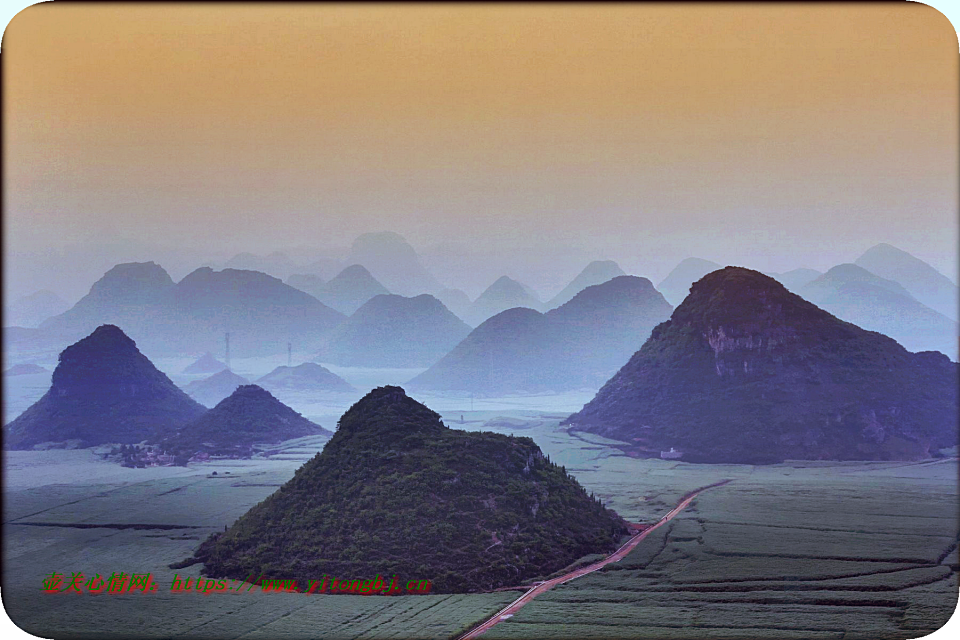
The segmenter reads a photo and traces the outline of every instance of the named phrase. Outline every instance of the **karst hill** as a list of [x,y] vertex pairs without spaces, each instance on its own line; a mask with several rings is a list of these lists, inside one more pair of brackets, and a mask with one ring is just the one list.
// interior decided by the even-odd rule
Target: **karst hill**
[[435,412],[406,395],[402,388],[388,386],[373,390],[342,415],[336,433],[318,455],[299,469],[289,482],[237,520],[226,532],[212,536],[196,552],[208,575],[242,579],[254,573],[306,583],[323,575],[373,577],[379,574],[431,580],[434,592],[473,592],[508,586],[555,571],[584,555],[613,550],[626,530],[624,521],[593,498],[562,468],[546,460],[533,440],[490,433],[457,431],[446,427]]
[[575,428],[626,441],[637,450],[655,454],[675,447],[689,461],[758,463],[788,459],[913,460],[929,457],[957,443],[958,365],[938,352],[911,353],[892,339],[841,320],[791,292],[770,277],[744,268],[728,267],[703,276],[668,321],[658,325],[641,348],[582,410],[567,419]]

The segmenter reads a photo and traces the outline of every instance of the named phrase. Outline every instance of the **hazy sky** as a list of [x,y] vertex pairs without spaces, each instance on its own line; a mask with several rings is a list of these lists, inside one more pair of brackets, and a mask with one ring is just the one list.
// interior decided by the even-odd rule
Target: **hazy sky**
[[315,244],[319,253],[367,231],[395,230],[418,248],[454,241],[477,247],[581,247],[594,257],[618,259],[631,272],[659,274],[689,255],[774,270],[850,262],[871,245],[890,241],[955,277],[958,210],[958,45],[954,29],[940,13],[920,4],[402,6],[221,4],[67,5],[48,3],[29,7],[12,21],[3,39],[5,254],[34,253],[70,244],[141,241],[217,254]]

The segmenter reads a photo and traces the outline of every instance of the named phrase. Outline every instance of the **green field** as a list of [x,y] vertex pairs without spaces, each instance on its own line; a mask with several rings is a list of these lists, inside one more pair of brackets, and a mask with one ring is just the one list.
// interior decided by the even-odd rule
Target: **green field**
[[[730,477],[732,483],[706,491],[682,514],[650,535],[625,560],[546,592],[486,634],[484,638],[686,638],[695,639],[800,638],[916,638],[940,627],[952,613],[957,601],[957,463],[788,463],[766,467],[691,464],[628,458],[602,438],[567,433],[555,419],[532,418],[528,412],[486,411],[467,416],[465,427],[530,436],[558,463],[630,521],[655,521],[690,490]],[[285,594],[170,594],[173,575],[197,576],[199,565],[173,571],[166,566],[190,555],[203,538],[227,525],[286,481],[319,444],[301,439],[278,448],[269,459],[217,462],[188,468],[126,469],[98,460],[90,450],[5,453],[3,604],[15,622],[40,637],[341,638],[450,638],[496,612],[519,593],[379,597]],[[116,595],[42,594],[42,578],[50,573],[152,572],[161,590],[152,594]],[[158,526],[154,528],[119,528],[131,524]]]
[[[128,470],[128,482],[84,483],[82,477],[96,474],[103,466],[88,451],[7,453],[8,468],[29,473],[36,467],[22,461],[42,455],[46,467],[60,468],[60,477],[74,480],[71,484],[50,484],[33,488],[8,489],[5,498],[3,602],[13,622],[37,636],[64,638],[301,638],[309,636],[329,638],[363,638],[451,637],[492,613],[517,596],[513,593],[384,597],[312,595],[265,592],[208,594],[170,593],[173,576],[198,577],[199,565],[173,571],[167,566],[190,555],[202,539],[231,522],[289,478],[302,461],[285,459],[212,463],[189,472],[174,468]],[[80,571],[88,579],[99,573],[106,579],[113,572],[152,573],[160,590],[150,594],[42,594],[42,579],[54,571],[67,576]],[[164,472],[170,477],[139,480],[137,471]],[[116,528],[126,524],[157,525],[155,529]],[[101,526],[80,529],[75,524]],[[105,471],[123,468],[110,464]],[[52,461],[59,452],[63,462]],[[190,528],[162,529],[170,525]],[[33,526],[25,522],[56,526]]]
[[735,482],[702,493],[686,511],[651,535],[624,560],[544,594],[486,634],[485,638],[840,638],[916,638],[938,629],[952,614],[958,601],[957,461],[921,463],[847,463],[801,462],[762,467],[688,464],[626,458],[584,441],[579,447],[557,435],[554,457],[622,514],[642,520],[671,506],[688,490],[727,477]]

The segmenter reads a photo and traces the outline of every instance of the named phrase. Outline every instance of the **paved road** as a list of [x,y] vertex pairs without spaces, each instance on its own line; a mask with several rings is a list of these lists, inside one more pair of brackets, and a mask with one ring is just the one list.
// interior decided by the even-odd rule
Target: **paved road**
[[553,579],[538,583],[533,586],[517,599],[495,614],[483,623],[458,637],[457,640],[469,640],[480,636],[498,623],[511,617],[520,609],[536,597],[558,585],[591,573],[612,562],[617,562],[623,558],[654,530],[668,522],[684,509],[702,492],[708,489],[730,483],[730,479],[699,488],[685,495],[677,505],[654,525],[634,535],[616,551],[604,559]]

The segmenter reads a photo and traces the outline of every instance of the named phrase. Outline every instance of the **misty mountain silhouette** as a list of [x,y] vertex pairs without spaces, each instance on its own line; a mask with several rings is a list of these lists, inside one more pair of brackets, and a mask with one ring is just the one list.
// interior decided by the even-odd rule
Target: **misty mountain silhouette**
[[179,332],[166,338],[180,351],[222,348],[225,332],[230,332],[231,352],[239,357],[284,353],[289,341],[298,349],[309,349],[320,343],[325,336],[345,318],[342,314],[326,306],[311,296],[269,275],[254,271],[226,269],[218,272],[204,266],[184,277],[174,288],[173,309],[181,326]]
[[920,459],[957,443],[958,365],[938,353],[910,353],[892,339],[835,318],[761,273],[737,267],[726,267],[699,280],[668,321],[655,328],[647,342],[583,409],[565,421],[579,429],[626,441],[636,449],[652,454],[675,447],[685,460],[706,462],[761,463],[793,459]]
[[38,365],[31,363],[26,363],[24,364],[17,364],[12,366],[3,372],[3,375],[9,376],[44,374],[49,373],[48,370]]
[[678,306],[688,294],[692,284],[709,273],[721,268],[721,265],[711,261],[692,257],[681,261],[656,287],[671,305]]
[[226,369],[226,365],[215,358],[210,352],[206,353],[184,369],[181,373],[188,374],[212,374]]
[[919,302],[900,284],[880,277],[854,264],[845,264],[837,266],[799,290],[798,294],[839,318],[868,330],[880,332],[894,339],[910,351],[940,351],[956,361],[958,354],[958,324]]
[[98,328],[90,335],[65,349],[52,376],[52,385],[42,398],[4,428],[4,447],[11,449],[28,449],[39,443],[72,441],[82,447],[106,443],[137,443],[149,438],[171,433],[206,410],[177,387],[138,350],[135,343],[116,326],[105,325]]
[[767,275],[774,278],[789,290],[798,294],[800,289],[822,275],[822,272],[813,269],[805,268],[798,268],[787,272],[781,273],[768,273]]
[[502,276],[487,288],[472,304],[467,312],[465,320],[473,326],[477,326],[487,319],[508,309],[523,307],[538,310],[542,307],[541,301],[533,295],[530,289],[521,283],[506,276]]
[[204,379],[190,382],[183,390],[195,400],[207,407],[213,407],[230,395],[240,386],[249,384],[249,380],[232,372],[227,368]]
[[391,294],[374,296],[336,329],[318,353],[317,360],[343,366],[378,367],[424,367],[434,363],[470,333],[470,328],[432,296],[424,294],[411,298]]
[[168,313],[175,285],[167,272],[154,262],[139,263],[125,263],[114,266],[92,285],[90,291],[71,308],[59,315],[48,319],[40,325],[44,333],[60,335],[69,340],[74,340],[91,332],[101,325],[108,323],[118,324],[139,338],[147,327],[162,327],[169,323]]
[[373,276],[391,292],[406,296],[414,296],[424,293],[433,294],[444,288],[422,264],[416,251],[402,236],[393,232],[362,233],[353,243],[346,264],[360,264],[367,268]]
[[545,314],[523,307],[509,309],[487,320],[431,368],[410,381],[411,388],[472,392],[486,395],[565,390],[586,387],[596,388],[609,378],[643,344],[653,327],[668,318],[672,308],[647,279],[633,276],[620,276],[601,284],[585,288],[564,305]]
[[448,429],[438,414],[406,395],[400,387],[376,388],[344,413],[335,434],[317,456],[305,464],[276,492],[241,516],[227,531],[210,536],[196,552],[207,576],[239,578],[260,572],[304,584],[324,576],[401,576],[404,581],[428,575],[434,593],[483,591],[516,584],[560,569],[586,554],[613,551],[626,530],[624,521],[589,495],[565,470],[547,460],[532,439]]
[[[313,274],[292,274],[285,279],[285,283],[314,297],[319,300],[323,292],[323,287],[325,282],[320,276]],[[328,304],[327,306],[335,307]]]
[[296,366],[280,366],[256,381],[257,385],[272,392],[293,391],[333,391],[346,392],[355,391],[354,387],[338,376],[319,364],[307,362]]
[[611,260],[604,261],[594,261],[587,265],[567,286],[545,305],[545,309],[554,309],[568,302],[578,293],[589,286],[600,284],[619,276],[626,275],[617,263]]
[[162,448],[170,454],[189,456],[199,452],[224,455],[247,456],[251,454],[251,444],[271,444],[310,435],[333,435],[328,431],[310,421],[272,396],[269,392],[256,385],[247,384],[239,387],[214,407],[172,435],[160,441]]
[[364,266],[355,264],[345,268],[332,279],[319,288],[316,297],[328,306],[348,316],[352,314],[364,304],[375,296],[391,293],[381,283],[376,280]]
[[276,251],[266,256],[260,256],[247,252],[239,253],[234,256],[223,265],[223,269],[231,269],[261,272],[280,279],[285,279],[299,268],[297,264],[283,252]]
[[72,309],[43,323],[41,329],[47,341],[61,341],[84,335],[100,324],[118,323],[135,338],[143,349],[153,354],[176,354],[201,351],[218,351],[224,349],[224,334],[230,331],[232,354],[241,357],[286,352],[287,343],[291,342],[299,349],[314,349],[329,332],[343,320],[344,316],[305,293],[285,284],[278,279],[261,272],[227,269],[217,272],[207,266],[197,269],[175,284],[161,267],[151,262],[118,265],[107,272]]
[[446,288],[442,290],[435,295],[449,310],[462,319],[467,315],[472,302],[466,293],[459,289]]
[[307,274],[314,274],[326,280],[330,279],[344,268],[344,264],[340,260],[329,257],[321,257],[300,270]]
[[461,342],[426,371],[409,381],[408,386],[413,389],[426,389],[438,391],[466,391],[483,394],[502,394],[539,392],[560,387],[557,377],[563,378],[567,372],[550,366],[552,360],[563,360],[563,355],[554,352],[557,340],[551,333],[548,321],[540,312],[523,306],[504,311],[481,323]]
[[642,346],[655,326],[669,318],[673,308],[647,278],[622,275],[600,284],[586,287],[567,303],[546,313],[546,318],[555,326],[553,333],[561,338],[558,347],[582,376],[582,382],[591,386],[598,386],[607,380]]
[[857,265],[883,278],[895,281],[902,285],[920,302],[955,321],[959,319],[960,291],[955,283],[927,263],[902,250],[885,243],[881,243],[869,249],[855,261]]

